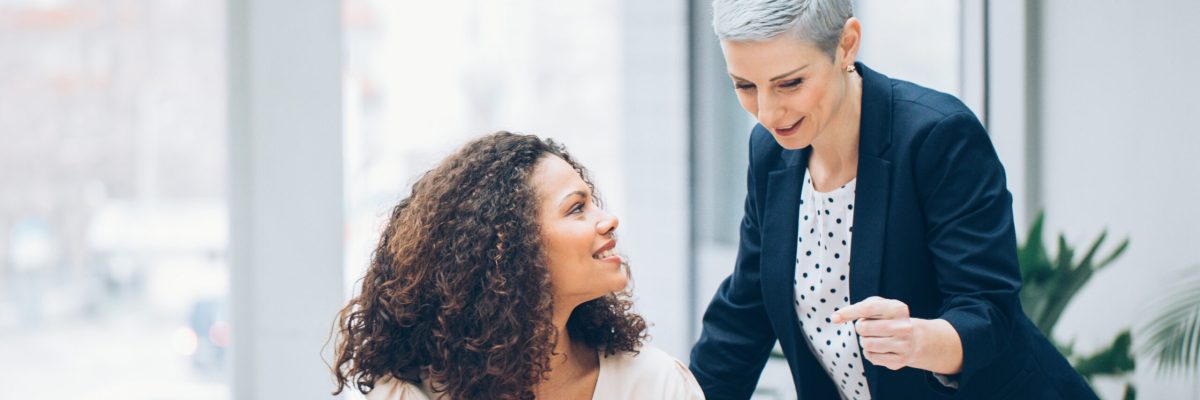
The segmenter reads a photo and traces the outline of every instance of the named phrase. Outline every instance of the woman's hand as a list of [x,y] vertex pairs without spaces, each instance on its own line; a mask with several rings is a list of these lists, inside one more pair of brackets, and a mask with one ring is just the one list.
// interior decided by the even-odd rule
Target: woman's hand
[[962,357],[962,345],[957,333],[949,323],[940,319],[928,320],[910,317],[908,306],[901,301],[874,296],[835,312],[831,317],[831,322],[840,323],[854,321],[854,329],[859,335],[864,357],[872,363],[894,370],[906,367],[918,368],[946,375],[952,375],[961,371]]

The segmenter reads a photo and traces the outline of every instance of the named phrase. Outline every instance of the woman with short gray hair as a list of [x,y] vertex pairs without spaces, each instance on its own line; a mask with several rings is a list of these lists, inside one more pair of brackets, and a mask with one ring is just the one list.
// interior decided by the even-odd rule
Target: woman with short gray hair
[[776,340],[791,367],[797,394],[801,399],[1068,399],[1097,398],[1090,388],[1023,313],[1018,297],[1021,281],[1017,259],[1011,195],[1006,188],[1005,172],[984,128],[970,110],[952,96],[877,73],[855,60],[863,32],[850,0],[714,0],[713,23],[739,103],[759,121],[750,134],[750,163],[740,246],[733,273],[720,285],[704,316],[702,336],[692,351],[691,369],[709,399],[748,399]]

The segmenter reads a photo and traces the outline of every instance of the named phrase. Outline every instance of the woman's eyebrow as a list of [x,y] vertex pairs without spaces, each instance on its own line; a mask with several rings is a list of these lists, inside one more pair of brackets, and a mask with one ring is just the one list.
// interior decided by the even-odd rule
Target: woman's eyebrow
[[576,190],[564,196],[560,202],[560,206],[564,203],[566,203],[570,198],[574,196],[578,196],[582,198],[586,198],[588,193],[584,193],[586,192],[580,190]]
[[[772,78],[768,81],[776,81],[787,77],[808,67],[809,65],[805,65],[785,73]],[[731,73],[728,74],[735,79],[745,81],[750,81],[740,77]]]

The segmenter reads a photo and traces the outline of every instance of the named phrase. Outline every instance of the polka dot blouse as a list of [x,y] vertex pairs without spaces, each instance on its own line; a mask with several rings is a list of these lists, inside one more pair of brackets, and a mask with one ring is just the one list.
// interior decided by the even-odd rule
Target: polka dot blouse
[[831,192],[825,193],[816,191],[806,170],[800,204],[795,283],[795,306],[803,333],[812,350],[845,399],[862,400],[870,399],[862,361],[863,357],[857,336],[850,324],[834,324],[829,320],[832,313],[849,305],[849,265],[856,179]]

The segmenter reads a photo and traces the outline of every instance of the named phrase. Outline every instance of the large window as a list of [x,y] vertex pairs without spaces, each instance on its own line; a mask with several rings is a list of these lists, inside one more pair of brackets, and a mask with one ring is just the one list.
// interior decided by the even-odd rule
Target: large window
[[225,362],[228,352],[225,179],[223,1],[128,2],[76,0],[49,1],[17,0],[0,4],[0,111],[0,284],[0,399],[219,399],[228,397]]
[[606,1],[507,1],[426,2],[371,0],[344,1],[346,53],[344,90],[345,112],[345,173],[347,218],[346,277],[348,286],[361,276],[391,207],[407,194],[409,185],[422,173],[471,138],[500,129],[554,138],[564,144],[591,169],[608,204],[620,205],[622,197],[618,164],[620,143],[614,134],[620,127],[617,3]]

